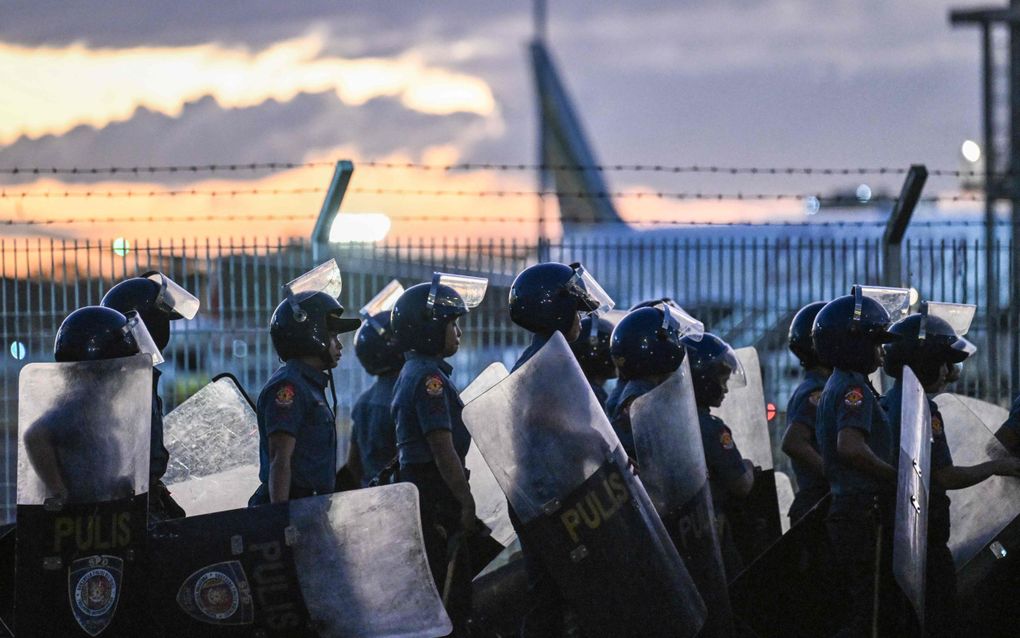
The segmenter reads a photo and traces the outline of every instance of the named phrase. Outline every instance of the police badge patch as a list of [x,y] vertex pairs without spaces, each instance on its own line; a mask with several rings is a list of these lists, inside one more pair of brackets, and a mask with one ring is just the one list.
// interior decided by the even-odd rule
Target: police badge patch
[[934,413],[931,417],[931,424],[934,437],[941,437],[943,432],[943,424],[939,415]]
[[288,407],[293,403],[295,392],[293,385],[288,383],[280,387],[276,394],[275,401],[278,406],[283,407]]
[[425,385],[426,393],[430,396],[440,396],[443,391],[443,381],[439,375],[434,374],[429,376],[425,380]]
[[856,386],[851,388],[844,394],[844,404],[848,407],[855,408],[859,407],[862,403],[864,396],[861,388]]
[[723,430],[720,435],[720,443],[723,449],[730,450],[734,448],[734,444],[733,439],[731,433],[727,430]]
[[191,574],[181,586],[177,595],[178,605],[190,616],[196,620],[213,625],[244,625],[253,623],[254,609],[250,587],[240,561],[227,561],[204,567]]
[[121,591],[123,572],[123,562],[121,558],[107,555],[95,555],[76,560],[71,564],[68,574],[68,584],[71,609],[77,623],[91,636],[96,636],[108,627],[114,616]]

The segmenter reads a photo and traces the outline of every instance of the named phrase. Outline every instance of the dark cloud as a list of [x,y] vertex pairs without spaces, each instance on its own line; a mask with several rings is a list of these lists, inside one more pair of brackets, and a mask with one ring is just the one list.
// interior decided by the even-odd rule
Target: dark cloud
[[[413,157],[429,146],[454,142],[480,124],[480,117],[462,113],[439,117],[408,110],[395,100],[381,97],[356,107],[343,104],[332,92],[314,94],[300,94],[286,103],[270,100],[256,107],[226,110],[209,97],[187,104],[178,118],[139,108],[130,120],[100,128],[80,126],[63,135],[20,140],[0,150],[0,165],[5,167],[133,166],[250,163],[273,161],[301,161],[318,151],[350,144],[366,156],[376,157],[403,150]],[[137,179],[175,183],[194,180],[193,174],[144,174]],[[109,175],[60,177],[68,181],[91,181],[109,179]],[[6,183],[24,182],[34,178],[3,176]],[[257,177],[261,174],[242,171],[235,177]]]

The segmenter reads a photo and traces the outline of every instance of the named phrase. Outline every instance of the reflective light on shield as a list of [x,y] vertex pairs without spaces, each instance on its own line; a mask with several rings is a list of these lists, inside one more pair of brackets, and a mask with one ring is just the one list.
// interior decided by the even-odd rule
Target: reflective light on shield
[[919,292],[914,288],[912,286],[909,290],[909,305],[913,306],[917,304],[919,300]]
[[359,214],[340,214],[336,217],[330,230],[329,241],[335,243],[369,243],[381,241],[386,237],[391,227],[391,220],[387,215],[380,213],[361,213]]
[[981,158],[982,153],[980,145],[974,141],[970,140],[963,141],[961,148],[961,153],[966,161],[973,163],[978,162]]
[[17,360],[23,360],[27,355],[27,350],[25,346],[22,342],[18,341],[13,341],[10,346],[10,352],[12,357]]
[[775,404],[769,401],[766,405],[766,414],[768,422],[771,421],[776,417],[777,413],[777,409]]
[[122,237],[118,237],[113,240],[112,247],[114,253],[119,256],[125,256],[129,253],[131,249],[129,241]]
[[236,339],[232,341],[232,353],[233,357],[238,358],[245,358],[248,353],[248,346],[246,342],[242,340],[236,340]]

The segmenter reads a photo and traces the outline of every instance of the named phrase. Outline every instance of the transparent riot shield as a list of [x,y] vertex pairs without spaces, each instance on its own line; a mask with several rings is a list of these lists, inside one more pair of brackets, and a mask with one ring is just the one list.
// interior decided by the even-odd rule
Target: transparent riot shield
[[685,357],[679,369],[653,390],[635,400],[630,406],[630,417],[638,463],[641,469],[641,480],[706,604],[708,615],[700,636],[733,636],[733,627],[727,582],[714,521],[714,514],[689,364]]
[[164,418],[164,441],[171,457],[163,481],[170,488],[174,498],[190,516],[244,507],[259,484],[259,435],[256,415],[248,397],[233,376],[221,375],[187,399]]
[[930,488],[931,416],[924,390],[911,369],[905,366],[903,370],[898,470],[893,543],[893,572],[897,582],[915,610],[919,622],[923,628],[925,600],[928,524],[928,507]]
[[417,490],[412,484],[402,483],[157,523],[151,534],[150,555],[154,576],[150,606],[161,611],[159,622],[169,636],[252,636],[380,637],[385,636],[429,637],[446,635],[453,628],[443,608],[427,563],[418,513]]
[[557,332],[533,358],[465,407],[463,418],[482,454],[522,523],[518,530],[540,553],[543,563],[575,610],[586,636],[621,636],[639,631],[648,636],[694,636],[704,622],[705,606],[643,487],[630,470],[620,444],[562,335]]
[[[509,520],[506,498],[503,494],[491,470],[478,450],[473,441],[464,460],[470,475],[469,482],[475,500],[477,517],[491,530],[491,536],[504,548],[509,546],[517,536]],[[490,365],[461,392],[460,397],[464,404],[469,403],[494,385],[508,376],[508,372],[503,364],[498,362]]]
[[144,582],[140,560],[144,549],[152,401],[152,360],[147,354],[124,358],[89,362],[29,364],[21,372],[19,382],[19,413],[16,563],[16,636],[138,635],[143,610]]
[[[1020,479],[1004,477],[993,477],[969,488],[950,492],[952,525],[949,544],[958,572],[962,572],[976,556],[994,543],[999,534],[1020,514]],[[990,416],[995,414],[994,405],[981,410],[981,402],[951,394],[942,394],[935,399],[942,417],[954,464],[958,466],[970,466],[996,459],[1007,458],[1009,454],[994,437],[993,432],[968,405],[972,405]]]
[[739,387],[730,387],[720,407],[713,410],[714,414],[725,422],[732,432],[733,440],[744,458],[750,460],[755,467],[754,484],[752,491],[744,500],[742,512],[734,512],[738,519],[733,522],[734,537],[746,566],[782,535],[781,514],[779,507],[760,365],[757,352],[754,347],[738,348],[735,352],[745,372],[746,384]]

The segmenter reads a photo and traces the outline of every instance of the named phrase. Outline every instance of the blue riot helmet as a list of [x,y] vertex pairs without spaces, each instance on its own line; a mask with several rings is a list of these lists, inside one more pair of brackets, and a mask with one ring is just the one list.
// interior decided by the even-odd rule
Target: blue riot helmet
[[150,354],[154,366],[164,362],[160,352],[137,311],[130,311],[125,315],[111,308],[99,306],[86,306],[71,313],[63,320],[57,331],[54,344],[54,357],[57,362],[67,362],[90,361],[126,357],[141,353]]
[[615,327],[627,313],[614,310],[603,316],[589,315],[582,319],[580,336],[569,345],[585,375],[603,379],[611,379],[617,376],[616,368],[613,362],[610,350],[610,338]]
[[869,374],[878,368],[881,363],[881,356],[876,346],[897,340],[898,336],[889,332],[890,324],[905,315],[909,305],[909,291],[904,289],[862,286],[854,285],[850,294],[838,298],[825,305],[816,316],[812,331],[812,341],[819,359],[824,365]]
[[399,344],[391,328],[392,307],[404,290],[398,281],[393,280],[359,311],[363,321],[355,336],[355,354],[367,373],[376,376],[397,371],[401,368],[404,362],[403,349]]
[[331,259],[284,286],[285,298],[275,309],[270,322],[270,335],[274,348],[281,360],[285,361],[302,356],[318,356],[324,358],[328,356],[330,333],[339,334],[355,331],[361,325],[360,319],[342,318],[344,309],[338,300],[342,287],[342,281],[338,265]]
[[746,385],[746,373],[730,344],[713,334],[705,332],[699,341],[687,336],[681,341],[686,349],[692,376],[692,383],[698,406],[719,407],[730,387],[742,387]]
[[[976,351],[976,346],[963,336],[968,331],[976,309],[975,305],[932,302],[922,304],[921,311],[898,321],[890,327],[889,332],[899,336],[898,340],[883,346],[885,354],[884,369],[891,377],[900,378],[903,366],[909,366],[915,373],[923,387],[938,382],[941,366],[952,368],[964,361]],[[955,370],[948,374],[954,376]]]
[[101,301],[101,305],[125,313],[133,310],[138,312],[149,330],[151,336],[161,350],[168,344],[170,335],[170,321],[185,319],[193,319],[201,305],[197,298],[164,274],[157,271],[149,271],[138,276],[119,282],[108,291]]
[[810,303],[799,310],[792,319],[788,334],[788,348],[798,359],[804,368],[813,368],[819,364],[818,358],[814,348],[811,336],[814,320],[821,309],[825,306],[826,302],[819,301]]
[[481,304],[489,280],[483,278],[437,272],[430,283],[417,284],[404,291],[396,301],[392,310],[391,327],[400,347],[427,355],[435,356],[442,353],[445,343],[446,325]]
[[610,351],[621,378],[629,379],[650,375],[670,374],[679,367],[685,356],[684,341],[689,340],[695,342],[700,339],[704,331],[702,324],[677,306],[660,303],[656,306],[639,308],[630,312],[619,321],[611,336]]
[[589,272],[579,263],[568,265],[555,262],[548,262],[530,266],[516,276],[509,293],[509,305],[511,321],[533,333],[548,334],[559,331],[565,335],[569,332],[579,312],[608,312],[615,304]]

